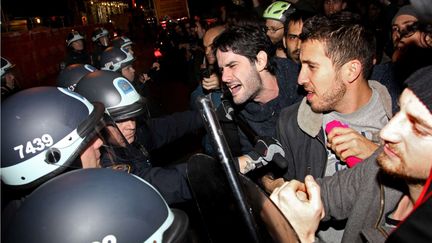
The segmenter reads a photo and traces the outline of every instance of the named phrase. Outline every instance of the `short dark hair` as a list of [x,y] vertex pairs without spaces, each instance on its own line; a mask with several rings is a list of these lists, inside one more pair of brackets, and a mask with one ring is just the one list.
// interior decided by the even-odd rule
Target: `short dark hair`
[[363,67],[363,77],[365,78],[369,77],[373,66],[373,62],[376,52],[376,41],[373,33],[365,28],[360,22],[359,16],[350,12],[344,11],[328,17],[324,16],[315,16],[309,19],[304,23],[300,39],[303,41],[310,40],[316,40],[323,42],[326,56],[330,58],[337,69],[349,61],[356,59],[360,61]]
[[294,22],[298,22],[302,21],[303,23],[309,18],[315,15],[314,13],[307,11],[299,9],[296,10],[296,11],[289,16],[288,21],[287,20],[284,24],[284,28],[285,34],[284,32],[285,36],[288,32],[289,23]]
[[275,53],[275,48],[269,38],[266,34],[264,28],[257,28],[256,26],[248,25],[244,25],[242,26],[232,26],[227,29],[223,32],[217,37],[215,39],[213,43],[213,49],[216,53],[217,50],[224,52],[231,51],[239,55],[244,56],[249,59],[252,64],[257,60],[257,55],[260,51],[264,51],[268,57],[266,68],[271,74],[275,74],[275,70],[276,66],[274,59]]

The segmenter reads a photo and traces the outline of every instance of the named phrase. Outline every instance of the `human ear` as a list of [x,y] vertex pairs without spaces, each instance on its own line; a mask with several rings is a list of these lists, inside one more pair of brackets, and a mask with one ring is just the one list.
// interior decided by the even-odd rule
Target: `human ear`
[[349,83],[351,83],[358,79],[362,70],[362,65],[360,61],[358,60],[351,60],[342,66],[342,72],[344,79],[345,80]]
[[259,51],[256,57],[257,57],[257,60],[255,61],[255,65],[257,69],[259,72],[263,70],[265,70],[268,61],[268,57],[267,53],[263,51]]

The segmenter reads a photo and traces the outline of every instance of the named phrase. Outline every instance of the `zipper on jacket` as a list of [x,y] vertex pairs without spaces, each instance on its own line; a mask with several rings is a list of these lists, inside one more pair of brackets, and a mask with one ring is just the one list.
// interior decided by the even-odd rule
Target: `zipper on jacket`
[[380,209],[379,214],[377,220],[375,224],[375,228],[384,235],[385,238],[389,237],[388,236],[388,234],[383,227],[380,226],[380,222],[383,216],[384,212],[384,203],[385,199],[384,188],[381,182],[381,178],[379,175],[377,178],[379,186],[380,186]]

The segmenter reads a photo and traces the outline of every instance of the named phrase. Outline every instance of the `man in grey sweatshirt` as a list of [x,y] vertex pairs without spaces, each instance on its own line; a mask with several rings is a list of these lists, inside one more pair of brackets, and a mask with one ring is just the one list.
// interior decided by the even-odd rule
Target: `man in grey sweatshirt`
[[432,168],[432,88],[430,84],[432,77],[432,65],[419,70],[406,80],[407,87],[403,92],[400,98],[400,110],[381,131],[380,136],[384,143],[373,155],[357,166],[349,170],[341,171],[330,177],[315,180],[309,174],[305,179],[305,183],[293,180],[285,183],[271,194],[271,198],[284,214],[298,234],[301,242],[315,242],[315,232],[320,222],[333,218],[340,219],[348,219],[342,242],[384,242],[390,233],[412,212],[417,200],[423,197],[423,188]]

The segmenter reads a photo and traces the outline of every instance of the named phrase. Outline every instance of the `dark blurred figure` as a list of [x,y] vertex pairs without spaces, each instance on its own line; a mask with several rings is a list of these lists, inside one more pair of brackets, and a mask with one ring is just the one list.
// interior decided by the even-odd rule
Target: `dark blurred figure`
[[11,95],[19,91],[20,89],[14,71],[15,65],[10,62],[5,58],[1,57],[1,99],[2,101]]
[[412,5],[406,5],[399,10],[393,19],[392,24],[392,38],[394,49],[392,60],[394,64],[394,74],[397,81],[401,83],[409,77],[412,73],[420,68],[428,65],[432,65],[432,45],[431,34],[432,32],[429,24],[419,22],[419,16]]

